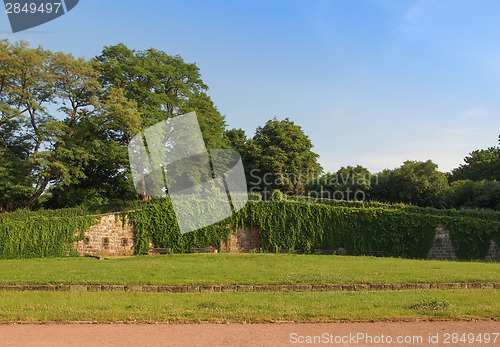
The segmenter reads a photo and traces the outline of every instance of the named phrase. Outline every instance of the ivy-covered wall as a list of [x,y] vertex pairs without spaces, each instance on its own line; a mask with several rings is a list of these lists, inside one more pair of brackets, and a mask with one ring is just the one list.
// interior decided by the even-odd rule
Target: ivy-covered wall
[[98,218],[94,217],[48,217],[41,215],[39,216],[32,216],[23,220],[12,220],[6,217],[0,218],[0,258],[4,259],[17,258],[63,257],[69,255],[77,255],[74,245],[75,242],[83,239],[84,232],[92,225],[98,222]]
[[[368,250],[383,251],[385,256],[412,258],[426,258],[433,244],[437,226],[442,225],[448,230],[458,259],[484,259],[491,246],[491,240],[500,245],[500,221],[492,214],[471,213],[431,210],[379,205],[355,206],[299,202],[282,199],[275,201],[249,201],[243,209],[229,218],[214,225],[186,234],[181,234],[177,225],[173,208],[169,200],[165,199],[133,212],[117,214],[113,225],[126,218],[134,228],[133,247],[135,254],[147,254],[151,243],[158,248],[167,248],[176,253],[188,252],[192,248],[214,247],[221,251],[221,245],[227,248],[232,231],[242,227],[248,230],[257,230],[260,252],[279,252],[285,250],[300,250],[311,254],[317,249],[336,250],[342,245],[350,255],[359,255]],[[0,258],[58,257],[76,253],[75,245],[80,246],[85,243],[84,233],[101,217],[50,217],[30,214],[24,218],[0,215]],[[132,247],[130,240],[125,244],[123,235],[115,240],[118,246],[127,248],[129,254]],[[105,233],[114,232],[103,225]],[[102,228],[93,228],[99,233]],[[99,241],[104,244],[104,236]]]
[[173,209],[169,201],[166,200],[159,204],[152,205],[143,210],[129,213],[130,222],[136,227],[135,249],[137,254],[147,254],[150,238],[156,247],[169,248],[174,252],[187,252],[191,248],[199,248],[213,246],[220,249],[221,241],[227,242],[232,228],[245,226],[258,229],[260,241],[260,250],[266,252],[279,252],[283,250],[301,250],[310,254],[316,249],[336,249],[342,245],[351,255],[358,255],[367,250],[382,250],[386,256],[413,258],[425,258],[432,246],[438,225],[444,225],[450,232],[458,259],[484,259],[492,239],[498,244],[500,232],[500,222],[492,218],[482,218],[478,215],[468,215],[449,213],[439,213],[415,209],[387,207],[354,207],[284,201],[250,201],[245,208],[226,220],[198,231],[182,235],[178,230]]

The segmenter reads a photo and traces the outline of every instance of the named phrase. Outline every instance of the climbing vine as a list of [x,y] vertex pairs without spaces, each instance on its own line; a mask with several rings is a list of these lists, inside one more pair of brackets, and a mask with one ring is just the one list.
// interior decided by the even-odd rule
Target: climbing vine
[[157,248],[170,248],[172,252],[179,253],[188,252],[190,248],[201,248],[213,246],[220,250],[221,240],[227,241],[230,234],[231,230],[228,226],[232,219],[228,219],[217,224],[213,225],[185,234],[181,234],[175,218],[175,213],[170,200],[168,198],[160,203],[152,204],[145,209],[132,212],[128,214],[129,221],[134,225],[136,231],[134,243],[136,254],[148,254],[150,240]]
[[283,250],[302,250],[307,253],[312,253],[316,249],[336,249],[342,245],[351,255],[358,255],[367,250],[381,250],[388,256],[411,258],[425,258],[432,246],[437,224],[443,224],[449,230],[459,259],[482,259],[486,253],[491,239],[498,239],[500,224],[495,218],[482,219],[477,216],[465,215],[459,212],[441,213],[402,206],[398,209],[394,206],[375,205],[371,207],[338,206],[329,204],[313,204],[277,198],[273,201],[249,201],[243,209],[229,218],[215,225],[182,235],[178,228],[171,203],[168,199],[159,204],[152,205],[143,210],[130,213],[129,217],[136,229],[136,253],[141,254],[147,253],[150,239],[156,247],[170,248],[174,252],[187,252],[190,248],[213,246],[219,248],[222,240],[227,241],[232,228],[245,226],[258,229],[262,252],[279,252]]
[[35,216],[22,220],[10,220],[4,219],[0,225],[0,258],[6,259],[13,258],[30,258],[53,257],[60,257],[70,255],[75,255],[75,251],[73,247],[73,243],[83,239],[83,234],[89,227],[97,222],[99,218],[91,217],[56,217]]
[[[285,250],[301,250],[310,254],[316,249],[336,249],[342,245],[351,255],[358,255],[368,250],[381,250],[388,256],[411,258],[425,258],[432,245],[437,225],[442,224],[450,231],[452,241],[459,259],[483,259],[492,239],[500,245],[500,222],[496,213],[481,211],[464,211],[425,209],[405,205],[369,204],[363,205],[357,204],[311,203],[287,200],[284,196],[276,196],[274,201],[250,200],[243,209],[225,220],[193,232],[181,234],[171,202],[168,198],[149,203],[145,208],[130,212],[124,212],[117,217],[128,218],[136,230],[134,243],[136,254],[147,254],[151,241],[156,247],[169,248],[176,253],[188,252],[192,248],[202,248],[210,246],[220,249],[222,240],[227,242],[232,230],[238,227],[257,228],[261,243],[261,252],[279,252]],[[59,257],[74,253],[72,243],[83,239],[83,233],[98,221],[98,217],[74,216],[86,212],[78,210],[54,210],[51,217],[48,213],[22,212],[0,215],[0,258]],[[201,212],[206,201],[202,201],[199,205],[189,205],[194,215]]]
[[482,220],[476,218],[456,217],[442,217],[442,223],[450,231],[450,235],[455,249],[456,254],[459,259],[483,259],[488,251],[492,239],[499,244],[500,238],[500,222],[496,221]]

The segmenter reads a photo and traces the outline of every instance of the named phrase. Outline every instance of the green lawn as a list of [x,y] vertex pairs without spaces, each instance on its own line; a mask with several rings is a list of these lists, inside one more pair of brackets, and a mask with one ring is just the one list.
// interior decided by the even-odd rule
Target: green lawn
[[0,285],[13,284],[86,284],[191,285],[206,284],[216,285],[315,284],[358,283],[425,283],[448,282],[500,282],[500,263],[435,261],[364,257],[276,254],[174,254],[161,256],[146,256],[104,260],[89,258],[38,259],[18,260],[0,260]]
[[85,321],[108,322],[124,321],[153,322],[190,322],[207,321],[216,322],[311,321],[403,319],[413,320],[418,319],[494,318],[500,316],[500,290],[440,290],[426,291],[410,290],[401,292],[376,292],[270,293],[164,294],[158,293],[118,293],[66,292],[62,293],[46,292],[0,292],[0,321],[8,322],[27,321],[35,322],[58,321]]

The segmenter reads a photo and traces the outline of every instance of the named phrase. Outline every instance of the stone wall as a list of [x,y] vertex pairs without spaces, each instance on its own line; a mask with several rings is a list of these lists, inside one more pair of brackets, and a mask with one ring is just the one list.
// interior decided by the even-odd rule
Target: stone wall
[[260,246],[260,241],[258,232],[256,228],[251,229],[246,227],[244,228],[239,228],[229,236],[227,245],[223,240],[221,247],[221,252],[227,253],[229,252],[233,253],[250,252],[259,252]]
[[[457,260],[454,247],[451,239],[450,232],[443,227],[445,226],[439,225],[436,228],[436,233],[434,241],[431,249],[428,254],[427,259],[444,260]],[[489,251],[486,255],[484,260],[489,261],[500,261],[500,247],[491,239]]]
[[75,246],[78,254],[83,255],[94,255],[92,256],[103,255],[113,256],[120,255],[130,255],[134,254],[134,227],[125,221],[125,226],[122,221],[122,218],[113,214],[112,214],[102,216],[100,221],[98,224],[91,227],[85,232],[83,241],[77,242]]
[[[134,254],[134,227],[125,221],[125,226],[121,218],[112,214],[101,216],[101,220],[98,224],[91,227],[85,233],[84,240],[76,243],[75,247],[79,255],[107,256],[130,255]],[[227,244],[223,241],[221,245],[221,252],[227,253],[254,252],[259,252],[260,248],[260,244],[259,235],[257,229],[243,228],[239,228],[234,232],[230,236]],[[436,234],[432,247],[427,256],[427,259],[446,260],[457,260],[449,231],[439,224],[436,229]],[[488,261],[500,261],[500,247],[495,242],[491,241],[490,248],[485,258]],[[154,248],[154,244],[150,244],[150,248]]]

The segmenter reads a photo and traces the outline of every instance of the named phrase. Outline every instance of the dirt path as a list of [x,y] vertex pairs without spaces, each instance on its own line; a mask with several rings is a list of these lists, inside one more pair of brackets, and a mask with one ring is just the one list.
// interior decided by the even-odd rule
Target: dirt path
[[[311,345],[315,336],[318,343],[322,337],[322,345],[359,346],[384,345],[392,339],[393,346],[500,346],[500,335],[493,344],[494,333],[500,333],[500,322],[489,321],[471,322],[453,322],[345,323],[303,324],[191,324],[184,325],[170,324],[138,325],[25,325],[0,325],[0,346],[278,346]],[[466,342],[454,341],[454,332],[459,340],[465,332]],[[398,337],[406,338],[407,342],[398,343]],[[474,335],[474,342],[469,341]],[[490,342],[486,343],[489,334]]]

